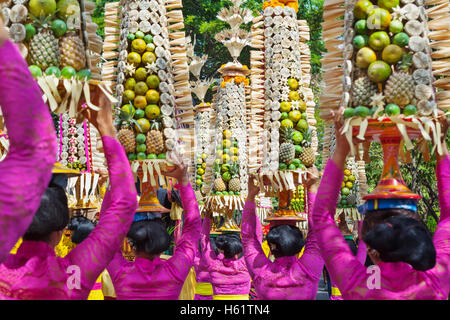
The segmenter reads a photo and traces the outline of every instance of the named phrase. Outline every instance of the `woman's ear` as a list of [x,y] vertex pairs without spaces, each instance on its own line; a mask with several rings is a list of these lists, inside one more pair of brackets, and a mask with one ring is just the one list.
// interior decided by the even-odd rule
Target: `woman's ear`
[[376,250],[369,247],[367,249],[367,253],[374,264],[377,264],[383,261],[381,259],[380,257],[380,253]]

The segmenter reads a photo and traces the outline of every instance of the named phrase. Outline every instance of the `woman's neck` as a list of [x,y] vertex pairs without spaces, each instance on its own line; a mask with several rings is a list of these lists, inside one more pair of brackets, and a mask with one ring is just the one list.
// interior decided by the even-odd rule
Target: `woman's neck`
[[143,258],[150,260],[154,260],[155,258],[159,256],[160,255],[152,255],[145,252],[136,252],[136,257]]

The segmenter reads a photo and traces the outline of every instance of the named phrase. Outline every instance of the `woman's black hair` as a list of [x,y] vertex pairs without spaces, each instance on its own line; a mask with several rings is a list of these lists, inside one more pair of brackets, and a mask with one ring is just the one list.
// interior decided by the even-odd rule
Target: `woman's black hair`
[[379,224],[384,222],[388,218],[396,216],[401,216],[413,218],[417,220],[417,221],[421,221],[420,215],[418,213],[411,210],[403,209],[397,209],[385,209],[371,210],[366,212],[364,218],[361,230],[361,234],[363,237],[374,227]]
[[135,222],[133,222],[127,235],[127,236],[131,241],[133,246],[137,252],[144,252],[151,255],[156,255],[160,254],[169,249],[170,242],[170,238],[165,225],[163,221],[160,218],[152,220],[146,220]]
[[24,235],[23,239],[27,241],[41,241],[48,242],[50,238],[50,234],[54,231],[61,231],[66,227],[69,221],[69,212],[67,198],[65,191],[62,187],[52,184],[50,184],[47,188],[43,196],[42,195],[40,206],[33,218],[31,223]]
[[353,255],[356,256],[357,254],[358,249],[357,248],[355,241],[353,239],[349,239],[345,238],[345,240],[349,247]]
[[95,224],[90,220],[83,216],[77,216],[73,218],[72,218],[70,222],[69,221],[68,229],[72,231],[71,241],[76,244],[80,244],[82,241],[86,239],[95,227]]
[[267,240],[269,244],[273,244],[277,247],[271,251],[276,258],[287,256],[293,256],[299,253],[303,247],[305,243],[301,231],[297,227],[290,225],[279,225],[270,229],[267,235]]
[[233,258],[237,253],[238,255],[242,253],[243,249],[240,237],[236,234],[222,234],[217,237],[215,241],[217,248],[224,251],[224,257],[228,259],[229,259]]
[[431,236],[428,231],[421,222],[409,217],[401,216],[395,216],[384,219],[384,222],[377,225],[366,234],[363,239],[369,247],[378,251],[380,255],[380,259],[384,262],[405,262],[409,264],[416,270],[421,271],[425,271],[434,267],[436,263],[436,251]]

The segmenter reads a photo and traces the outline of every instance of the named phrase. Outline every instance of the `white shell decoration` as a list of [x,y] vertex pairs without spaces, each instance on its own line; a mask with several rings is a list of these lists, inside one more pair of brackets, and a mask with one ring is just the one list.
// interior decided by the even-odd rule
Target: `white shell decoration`
[[164,136],[169,139],[173,139],[177,136],[176,135],[175,131],[171,128],[167,128],[165,129],[164,130]]
[[155,24],[152,25],[150,30],[152,33],[152,34],[156,36],[157,35],[161,34],[162,30],[160,25],[155,23]]
[[9,13],[9,17],[10,21],[14,23],[18,23],[21,22],[27,18],[28,11],[26,7],[24,5],[20,4],[16,4],[16,5],[12,7],[11,11]]
[[164,40],[161,36],[157,35],[154,37],[153,38],[153,43],[157,46],[162,46],[164,42]]
[[175,148],[176,144],[175,140],[171,139],[167,139],[166,142],[166,148],[170,151],[171,151]]
[[138,7],[138,3],[134,1],[129,1],[131,2],[128,2],[129,9],[137,9]]
[[432,97],[433,93],[433,88],[424,84],[420,84],[416,86],[415,91],[415,97],[420,100],[428,100]]
[[21,42],[25,39],[26,35],[26,31],[25,26],[19,23],[14,23],[10,26],[9,31],[9,35],[12,41],[16,42],[17,43]]
[[424,50],[425,48],[425,41],[422,37],[416,36],[412,36],[409,41],[409,43],[408,45],[410,49],[416,52],[419,52]]
[[159,77],[161,81],[165,81],[169,78],[168,77],[167,73],[163,70],[159,70],[158,73],[158,77]]
[[149,8],[150,8],[150,3],[152,2],[148,1],[140,1],[139,0],[138,5],[141,10],[145,10]]
[[160,97],[160,99],[163,104],[167,104],[170,103],[170,95],[166,93],[162,93]]
[[151,17],[151,13],[147,10],[141,10],[139,13],[139,19],[143,21],[146,21],[150,19]]
[[414,54],[412,58],[412,61],[414,65],[417,69],[423,69],[428,68],[430,64],[429,57],[428,55],[422,52],[418,52]]
[[433,101],[422,100],[418,102],[417,106],[419,114],[424,116],[428,116],[432,114],[436,107],[436,103]]
[[419,8],[415,5],[411,3],[407,3],[403,8],[405,15],[408,20],[414,20],[418,18],[419,16]]
[[161,107],[161,113],[166,116],[168,116],[172,115],[172,114],[174,110],[174,108],[167,104],[163,104]]
[[131,21],[128,27],[129,31],[129,32],[134,33],[136,33],[139,29],[139,25],[137,21]]
[[3,9],[2,7],[1,13],[3,17],[4,21],[3,21],[5,26],[7,26],[9,24],[10,20],[10,11],[12,10],[6,7],[4,7]]
[[418,69],[414,71],[412,75],[413,79],[416,84],[423,84],[427,85],[431,83],[431,77],[430,72],[424,69]]
[[163,126],[166,128],[171,128],[173,125],[173,121],[171,117],[167,116],[163,116],[162,121]]
[[151,28],[151,25],[149,21],[141,21],[139,24],[139,29],[143,32],[147,33],[150,32]]
[[420,22],[416,20],[410,20],[405,24],[404,28],[406,32],[407,33],[411,36],[417,36],[423,33],[423,23]]

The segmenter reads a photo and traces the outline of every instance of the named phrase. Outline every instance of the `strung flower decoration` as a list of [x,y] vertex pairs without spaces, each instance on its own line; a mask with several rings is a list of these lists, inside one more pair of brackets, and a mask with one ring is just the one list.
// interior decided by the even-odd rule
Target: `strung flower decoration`
[[126,63],[124,69],[124,71],[127,75],[132,76],[135,74],[136,69],[134,65],[132,64]]
[[145,69],[146,67],[147,72],[150,74],[155,74],[157,73],[159,69],[156,64],[155,62],[151,63],[147,63]]
[[399,6],[397,6],[393,8],[392,17],[393,20],[398,20],[402,22],[402,21],[407,19],[405,10],[398,5]]

